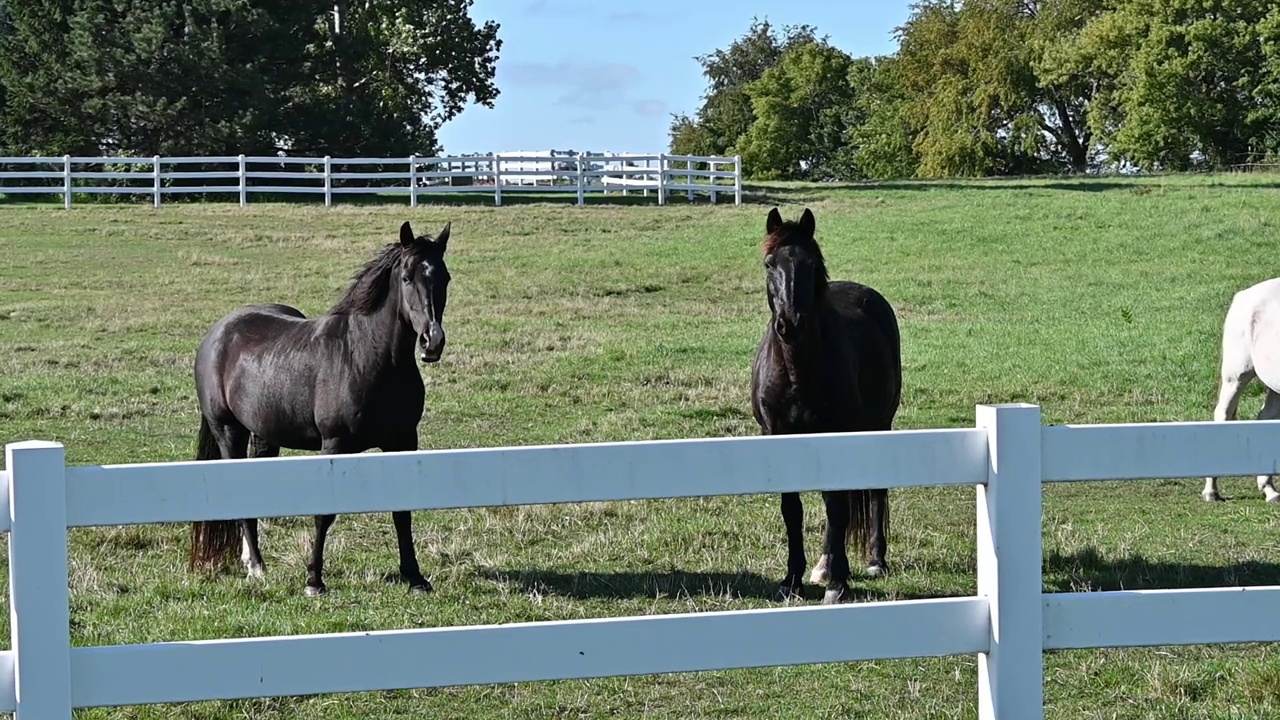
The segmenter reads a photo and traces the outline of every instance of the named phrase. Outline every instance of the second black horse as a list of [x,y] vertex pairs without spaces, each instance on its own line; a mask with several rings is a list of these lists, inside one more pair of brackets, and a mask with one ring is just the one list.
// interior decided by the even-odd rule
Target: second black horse
[[[764,435],[890,430],[901,400],[901,366],[899,330],[893,308],[877,290],[852,281],[830,281],[823,256],[815,237],[815,218],[807,208],[798,221],[784,221],[776,208],[768,213],[763,251],[770,319],[754,359],[751,384],[753,413]],[[888,572],[885,557],[889,517],[888,490],[824,491],[826,525],[820,559],[810,580],[827,586],[823,603],[837,603],[850,599],[847,539],[869,554],[868,574],[877,576]],[[781,495],[781,509],[788,541],[787,573],[779,587],[779,599],[804,596],[803,576],[806,566],[803,537],[803,508],[799,492]]]

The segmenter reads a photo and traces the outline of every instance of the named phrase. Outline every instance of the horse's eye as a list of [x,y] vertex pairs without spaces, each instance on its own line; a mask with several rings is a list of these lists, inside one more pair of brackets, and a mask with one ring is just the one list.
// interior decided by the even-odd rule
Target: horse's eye
[[409,283],[413,280],[410,274],[407,273],[402,276],[403,283]]

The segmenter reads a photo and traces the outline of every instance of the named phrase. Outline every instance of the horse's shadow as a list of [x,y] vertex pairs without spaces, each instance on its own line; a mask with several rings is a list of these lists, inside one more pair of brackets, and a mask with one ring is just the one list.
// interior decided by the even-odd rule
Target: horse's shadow
[[1076,552],[1063,554],[1055,550],[1046,555],[1044,561],[1044,592],[1067,592],[1202,588],[1268,585],[1280,584],[1280,564],[1253,560],[1227,565],[1199,565],[1153,561],[1139,554],[1113,558],[1104,557],[1096,548],[1089,546]]
[[[532,569],[497,569],[480,571],[481,577],[527,595],[555,596],[582,600],[673,599],[685,598],[773,600],[776,596],[779,580],[750,572],[692,572],[675,569],[664,572],[561,572]],[[884,587],[879,580],[863,580],[855,575],[851,580],[854,598],[860,602],[887,600],[926,599],[948,595],[922,595]],[[810,584],[805,595],[811,600],[822,599],[822,587]]]

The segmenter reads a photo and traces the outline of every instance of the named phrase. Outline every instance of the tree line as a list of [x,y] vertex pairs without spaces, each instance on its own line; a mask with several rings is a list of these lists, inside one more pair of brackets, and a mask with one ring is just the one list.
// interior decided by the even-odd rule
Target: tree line
[[0,150],[9,155],[212,155],[261,154],[406,156],[435,154],[438,128],[473,102],[491,107],[498,93],[493,74],[501,43],[496,22],[475,23],[469,16],[470,0],[13,0],[0,0]]
[[811,25],[776,27],[759,19],[728,47],[698,58],[708,83],[701,107],[692,115],[675,115],[669,132],[672,153],[704,155],[741,154],[745,171],[754,178],[830,180],[1011,175],[1130,169],[1170,171],[1222,167],[1249,162],[1280,162],[1280,4],[1269,0],[926,0],[912,4],[908,20],[895,31],[899,47],[891,56],[857,57],[835,47]]

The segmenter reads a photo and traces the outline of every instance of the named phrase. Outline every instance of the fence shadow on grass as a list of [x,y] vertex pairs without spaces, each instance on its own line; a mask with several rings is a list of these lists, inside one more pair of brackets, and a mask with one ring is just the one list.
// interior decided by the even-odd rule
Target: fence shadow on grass
[[1201,565],[1152,561],[1137,553],[1114,559],[1105,557],[1095,548],[1091,546],[1070,554],[1050,552],[1044,559],[1044,586],[1046,592],[1064,592],[1202,588],[1269,585],[1280,584],[1280,564],[1253,560],[1226,565]]
[[[765,577],[753,572],[726,573],[673,570],[668,572],[579,572],[563,573],[552,570],[482,570],[481,576],[525,594],[551,595],[582,600],[697,597],[770,600],[774,598],[778,585],[778,578]],[[867,580],[856,575],[850,582],[858,601],[923,599],[949,596],[936,594],[920,595],[884,587],[880,580]],[[811,583],[807,588],[808,600],[815,602],[821,599],[823,589]]]

